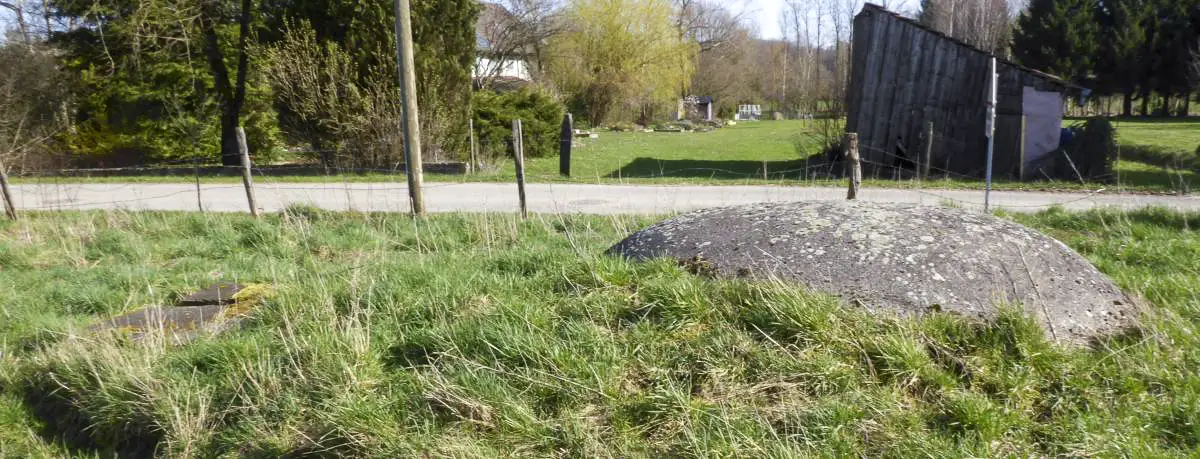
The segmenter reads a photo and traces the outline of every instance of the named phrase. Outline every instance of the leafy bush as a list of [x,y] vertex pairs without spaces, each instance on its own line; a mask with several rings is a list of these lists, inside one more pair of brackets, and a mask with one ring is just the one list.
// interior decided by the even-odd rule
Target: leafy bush
[[314,159],[320,159],[326,166],[387,168],[403,162],[401,144],[403,137],[395,126],[401,112],[394,83],[384,75],[358,79],[354,55],[335,42],[321,42],[309,22],[285,23],[282,36],[276,44],[261,49],[259,53],[280,108],[280,124],[291,139],[306,142],[312,147]]
[[522,122],[524,137],[524,152],[526,157],[539,157],[557,155],[561,121],[565,111],[563,105],[544,91],[534,88],[523,88],[514,92],[499,93],[488,91],[475,92],[473,99],[475,128],[481,156],[490,157],[506,156],[510,154],[507,142],[512,139],[512,121],[519,118]]

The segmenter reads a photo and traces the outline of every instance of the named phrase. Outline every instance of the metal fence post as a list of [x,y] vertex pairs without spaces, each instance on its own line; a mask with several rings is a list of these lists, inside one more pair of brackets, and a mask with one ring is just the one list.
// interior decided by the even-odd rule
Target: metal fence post
[[985,212],[990,211],[990,194],[992,187],[994,144],[994,136],[996,119],[996,110],[997,88],[998,78],[996,64],[996,57],[991,57],[989,67],[989,85],[987,107],[987,121],[985,133],[987,137],[987,150],[986,183],[984,208]]

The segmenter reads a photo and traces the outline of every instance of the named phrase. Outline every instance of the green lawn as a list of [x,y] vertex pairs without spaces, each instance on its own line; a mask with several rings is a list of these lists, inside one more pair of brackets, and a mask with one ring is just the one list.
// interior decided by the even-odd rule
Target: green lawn
[[[805,121],[763,121],[747,122],[705,133],[621,132],[599,132],[599,139],[582,139],[572,157],[572,177],[579,181],[633,180],[692,181],[723,180],[762,180],[764,167],[770,180],[798,177],[805,166],[797,149],[798,144],[809,154],[814,154],[816,142],[811,127],[814,123]],[[558,157],[529,159],[526,166],[528,176],[545,180],[558,178],[559,162]]]
[[1182,119],[1119,119],[1115,121],[1124,159],[1118,168],[1123,182],[1141,186],[1156,185],[1170,191],[1190,192],[1193,187],[1200,186],[1200,118]]
[[[1051,346],[1033,322],[1012,312],[989,324],[972,324],[950,315],[899,321],[841,307],[836,299],[780,284],[704,280],[668,261],[639,265],[605,256],[602,250],[652,219],[619,217],[446,215],[423,220],[388,214],[339,214],[299,209],[258,220],[235,214],[127,213],[46,213],[0,227],[0,457],[47,457],[158,453],[161,457],[548,457],[847,456],[886,457],[1032,456],[1179,457],[1200,453],[1200,230],[1200,215],[1162,211],[1069,213],[1057,211],[1015,218],[1055,235],[1087,256],[1125,288],[1149,300],[1141,331],[1101,341],[1093,350]],[[277,292],[243,329],[178,347],[90,336],[81,326],[140,305],[166,302],[217,279],[274,283]]]

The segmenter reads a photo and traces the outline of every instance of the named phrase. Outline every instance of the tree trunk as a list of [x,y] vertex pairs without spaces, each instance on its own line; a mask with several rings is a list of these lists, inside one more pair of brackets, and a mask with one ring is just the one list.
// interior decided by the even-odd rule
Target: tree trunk
[[1188,89],[1183,95],[1183,106],[1179,117],[1188,117],[1190,114],[1190,106],[1192,95],[1191,89]]
[[1170,98],[1170,94],[1164,93],[1162,96],[1163,105],[1162,112],[1162,116],[1167,117],[1171,116]]
[[236,131],[240,124],[240,112],[244,102],[246,79],[248,67],[247,40],[249,33],[249,25],[252,5],[250,0],[243,0],[241,14],[239,19],[240,33],[238,48],[238,65],[235,84],[230,84],[228,68],[225,64],[216,29],[220,15],[215,2],[207,2],[202,9],[200,22],[206,43],[204,51],[214,78],[215,89],[221,103],[221,161],[223,166],[237,166],[241,164]]
[[1128,90],[1124,92],[1123,99],[1122,115],[1126,117],[1132,117],[1133,101],[1133,97],[1132,90]]
[[33,42],[30,34],[29,27],[24,15],[23,0],[18,0],[14,3],[0,0],[0,7],[3,7],[12,11],[16,19],[19,33],[25,45],[32,47]]
[[1150,93],[1143,91],[1141,98],[1141,112],[1142,116],[1148,116],[1150,115],[1149,111],[1149,107]]
[[48,0],[42,0],[41,3],[45,28],[45,40],[50,40],[52,32],[51,21],[51,11],[50,6]]

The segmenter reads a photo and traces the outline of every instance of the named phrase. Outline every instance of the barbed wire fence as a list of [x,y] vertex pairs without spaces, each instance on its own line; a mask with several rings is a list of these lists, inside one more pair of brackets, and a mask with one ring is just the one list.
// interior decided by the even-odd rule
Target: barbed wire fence
[[[726,205],[746,202],[758,195],[767,199],[836,199],[836,189],[845,183],[843,156],[815,154],[786,162],[784,167],[776,170],[768,160],[754,170],[713,167],[670,167],[670,160],[662,161],[658,169],[631,174],[624,171],[629,159],[614,158],[610,172],[566,179],[557,174],[537,173],[527,175],[530,199],[538,202],[533,212],[590,212],[603,201],[616,202],[615,207],[600,209],[606,213],[623,210],[645,214],[644,207],[622,207],[621,201],[633,199],[632,190],[575,189],[571,187],[595,185],[655,185],[640,196],[665,202],[653,210],[665,214],[701,205]],[[54,211],[103,208],[193,211],[248,211],[249,205],[236,191],[247,186],[231,182],[242,172],[235,167],[211,165],[204,159],[167,160],[138,173],[170,175],[180,180],[167,183],[142,182],[136,177],[120,177],[121,170],[55,170],[45,174],[18,178],[12,198],[17,210]],[[294,205],[311,205],[346,210],[408,212],[410,204],[407,194],[406,171],[402,163],[381,167],[360,167],[351,153],[333,150],[320,152],[332,162],[283,165],[248,165],[259,201],[255,208],[272,212]],[[911,151],[905,156],[869,145],[858,146],[870,154],[861,159],[869,186],[882,184],[941,203],[973,208],[981,205],[969,192],[950,188],[974,187],[981,178],[950,166],[953,154],[945,152],[932,157],[942,161],[929,161],[927,152]],[[459,168],[424,186],[433,192],[428,199],[434,211],[519,211],[515,181],[499,163],[513,159],[501,157],[484,167],[481,160],[455,166]],[[1090,182],[1077,175],[1083,187],[1073,185],[1058,199],[1038,204],[1000,203],[1003,209],[1035,209],[1069,205],[1090,200],[1114,188],[1119,195],[1126,192],[1119,166],[1108,183]],[[697,182],[707,185],[755,186],[777,190],[771,193],[755,189],[734,189],[721,192],[722,197],[690,200],[685,196]],[[970,147],[960,138],[933,132],[932,143],[957,152],[969,152]],[[777,189],[815,188],[826,187],[821,193],[784,192]],[[483,191],[470,191],[463,183],[484,182]],[[93,179],[77,180],[78,175],[112,176],[98,182]],[[211,179],[215,175],[226,176],[231,183]],[[513,203],[507,210],[496,202]],[[470,199],[483,199],[485,204],[472,203]],[[656,133],[647,135],[701,135]],[[868,198],[888,200],[887,195]]]

